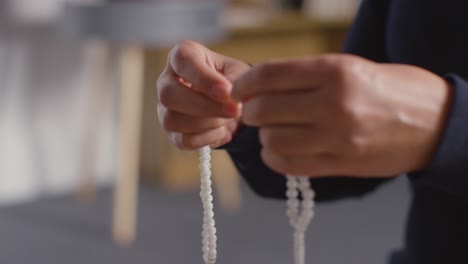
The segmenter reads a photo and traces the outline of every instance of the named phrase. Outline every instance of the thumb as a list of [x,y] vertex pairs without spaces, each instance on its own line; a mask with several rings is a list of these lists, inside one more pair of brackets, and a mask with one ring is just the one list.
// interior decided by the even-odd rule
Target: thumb
[[201,45],[191,41],[184,41],[175,46],[169,56],[169,64],[176,75],[190,83],[194,89],[217,101],[223,102],[229,99],[232,86],[231,82],[222,74],[217,70],[214,64],[209,50]]

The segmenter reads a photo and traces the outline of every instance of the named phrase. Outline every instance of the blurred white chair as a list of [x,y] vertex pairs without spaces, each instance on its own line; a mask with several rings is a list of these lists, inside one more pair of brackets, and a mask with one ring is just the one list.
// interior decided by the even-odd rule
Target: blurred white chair
[[[63,20],[64,29],[68,34],[84,38],[93,38],[97,37],[108,41],[111,46],[118,47],[119,52],[118,59],[118,81],[120,88],[119,121],[119,141],[118,175],[115,187],[113,225],[113,238],[119,245],[128,245],[135,239],[137,214],[137,204],[141,135],[141,114],[143,102],[144,46],[161,47],[166,47],[182,39],[193,39],[203,41],[217,41],[224,33],[221,26],[219,13],[222,9],[222,4],[218,1],[198,3],[186,2],[153,1],[136,3],[131,1],[125,2],[119,1],[119,3],[90,6],[74,5],[69,6]],[[156,162],[164,157],[154,157]]]

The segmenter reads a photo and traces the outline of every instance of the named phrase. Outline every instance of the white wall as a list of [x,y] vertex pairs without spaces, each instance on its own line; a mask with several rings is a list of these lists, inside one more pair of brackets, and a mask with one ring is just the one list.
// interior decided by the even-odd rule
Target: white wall
[[[108,49],[100,43],[76,43],[60,38],[51,26],[33,30],[0,32],[0,204],[16,202],[31,199],[43,194],[61,193],[73,190],[83,181],[84,177],[93,177],[100,183],[110,183],[114,175],[115,131],[115,116],[113,106],[113,97]],[[37,12],[41,16],[51,12],[52,8],[46,8]],[[40,2],[50,4],[59,0],[41,0]],[[87,157],[89,167],[82,166]],[[97,111],[102,114],[91,113]],[[25,3],[29,1],[20,0]]]

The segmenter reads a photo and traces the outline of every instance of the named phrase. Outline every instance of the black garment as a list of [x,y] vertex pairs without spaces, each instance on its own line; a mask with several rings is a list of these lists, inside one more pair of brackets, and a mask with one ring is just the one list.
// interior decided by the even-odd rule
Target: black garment
[[[446,78],[454,85],[454,97],[446,126],[436,155],[427,171],[410,173],[413,199],[408,220],[405,245],[405,249],[391,257],[391,264],[445,264],[468,263],[468,81],[468,12],[468,0],[364,0],[344,47],[344,52],[355,54],[379,62],[400,63],[416,65],[427,69]],[[260,159],[260,146],[256,128],[245,127],[231,143],[225,146],[243,177],[258,194],[267,197],[284,198],[285,178],[266,167]],[[330,179],[316,179],[312,180],[319,201],[361,196],[373,190],[388,180],[380,179],[354,179],[337,177]]]

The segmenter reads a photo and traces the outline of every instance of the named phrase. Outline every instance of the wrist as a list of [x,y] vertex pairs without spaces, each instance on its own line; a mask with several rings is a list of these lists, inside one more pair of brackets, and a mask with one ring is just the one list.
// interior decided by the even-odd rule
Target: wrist
[[433,81],[431,78],[427,78],[427,87],[424,92],[428,94],[429,102],[433,104],[433,108],[428,108],[424,115],[426,120],[430,120],[428,123],[428,133],[426,145],[421,148],[425,150],[420,165],[416,167],[416,170],[424,170],[430,165],[436,153],[438,144],[439,145],[448,120],[449,112],[453,99],[453,86],[449,81],[440,76],[430,73],[433,77]]
[[407,160],[407,171],[415,171],[424,170],[431,162],[435,153],[448,119],[448,114],[452,99],[453,88],[450,82],[442,77],[424,69],[415,66],[394,64],[380,64],[383,69],[382,74],[385,88],[383,94],[394,110],[399,128],[402,132],[401,136],[405,137],[405,149]]

